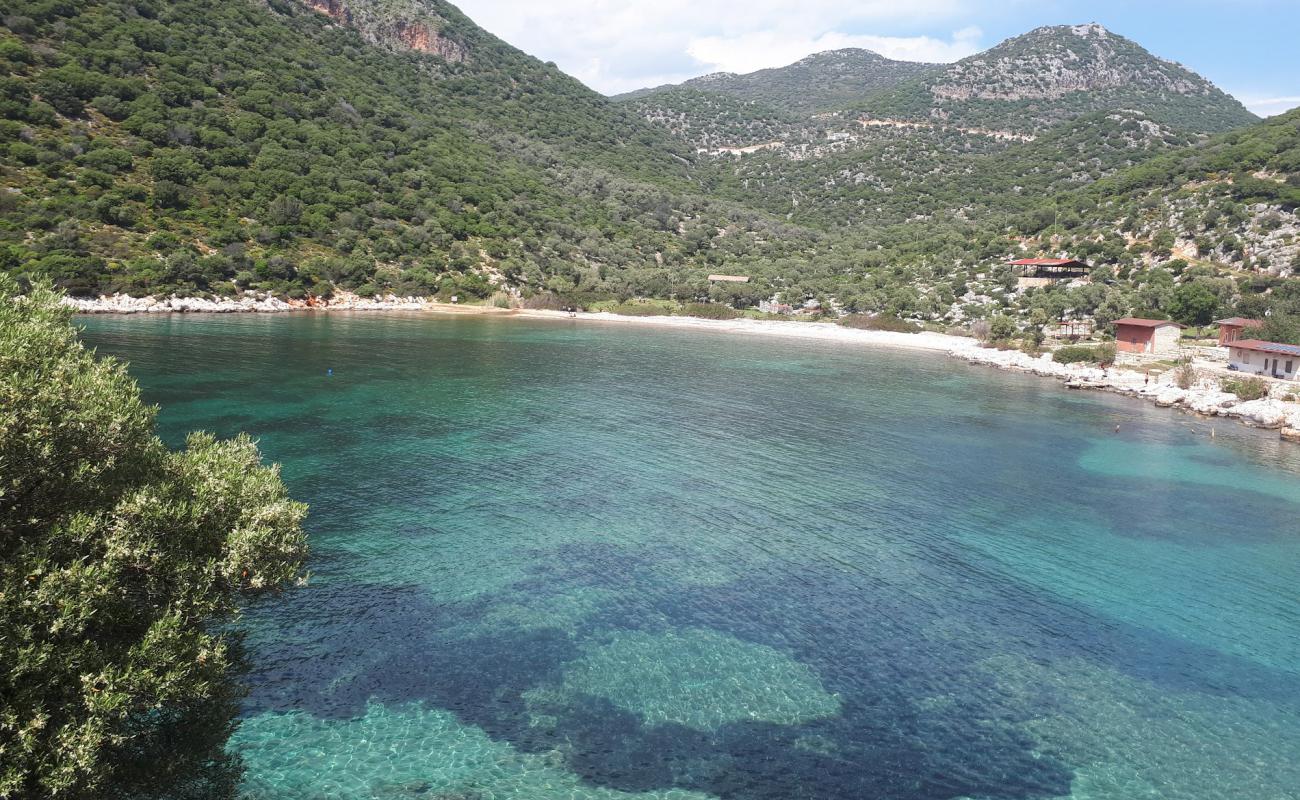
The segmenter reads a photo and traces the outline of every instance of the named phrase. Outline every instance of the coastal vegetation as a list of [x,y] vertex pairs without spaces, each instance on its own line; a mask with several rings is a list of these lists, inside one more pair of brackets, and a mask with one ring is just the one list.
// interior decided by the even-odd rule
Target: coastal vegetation
[[1271,314],[1262,320],[1262,324],[1258,328],[1252,329],[1252,337],[1280,343],[1300,345],[1300,304],[1293,303],[1289,308],[1289,312]]
[[862,330],[873,330],[906,333],[916,333],[923,329],[915,323],[892,316],[886,315],[874,315],[858,313],[844,316],[838,320],[839,325]]
[[289,499],[275,467],[261,466],[257,446],[247,437],[222,442],[207,434],[192,434],[181,451],[168,450],[154,434],[154,409],[143,403],[123,364],[98,357],[83,347],[55,293],[38,287],[19,298],[12,278],[0,278],[0,598],[0,798],[234,798],[241,762],[224,749],[238,711],[244,665],[239,634],[229,626],[243,598],[283,587],[299,577],[307,546],[300,525],[306,507]]
[[1269,397],[1270,387],[1268,382],[1261,378],[1253,377],[1236,377],[1230,378],[1226,377],[1221,380],[1221,386],[1224,392],[1236,395],[1243,401],[1251,401]]
[[1059,364],[1091,363],[1106,367],[1114,362],[1116,357],[1116,346],[1112,343],[1104,343],[1096,346],[1080,346],[1074,345],[1057,348],[1052,354],[1052,360]]
[[[904,65],[861,51],[836,51],[752,76],[719,76],[609,100],[485,32],[445,1],[353,0],[346,16],[328,3],[118,0],[66,3],[21,0],[8,9],[0,36],[0,165],[8,190],[0,194],[0,269],[25,283],[47,279],[73,294],[326,297],[339,290],[562,308],[625,307],[645,298],[749,310],[766,301],[964,329],[1005,315],[1020,329],[1042,330],[1041,319],[1092,319],[1099,328],[1131,314],[1201,326],[1225,315],[1278,318],[1300,313],[1300,111],[1260,122],[1208,82],[1092,25],[1040,29],[952,67]],[[1032,254],[1068,254],[1097,265],[1091,285],[1018,289],[1007,260]],[[1038,101],[945,100],[943,125],[899,97],[1027,92],[1034,80],[1067,80],[1089,91],[1056,89]],[[751,276],[747,285],[712,286],[706,276],[720,271]],[[774,143],[780,146],[733,154],[709,149]]]
[[[327,295],[335,286],[367,293],[487,295],[493,282],[572,293],[666,294],[673,283],[687,284],[690,264],[704,270],[734,254],[770,260],[809,253],[817,237],[753,212],[713,202],[690,191],[689,163],[668,138],[562,73],[494,39],[446,4],[433,3],[447,23],[441,35],[458,42],[469,55],[462,63],[372,46],[356,32],[296,3],[107,1],[83,3],[12,3],[0,44],[5,119],[0,126],[0,167],[10,188],[0,206],[0,267],[22,278],[48,277],[72,293],[227,294],[253,289],[289,296]],[[730,234],[724,247],[711,245],[720,230]]]

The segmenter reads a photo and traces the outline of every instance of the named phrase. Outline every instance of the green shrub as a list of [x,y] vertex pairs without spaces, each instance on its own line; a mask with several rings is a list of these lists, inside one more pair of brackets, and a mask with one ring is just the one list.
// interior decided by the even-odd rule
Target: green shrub
[[1061,364],[1084,363],[1092,363],[1102,366],[1108,366],[1114,362],[1116,353],[1114,344],[1107,343],[1092,347],[1075,345],[1062,347],[1053,352],[1053,361]]
[[1258,377],[1223,377],[1220,383],[1223,391],[1237,395],[1242,401],[1248,401],[1261,399],[1269,396],[1269,383],[1263,379]]
[[8,150],[9,157],[18,162],[23,164],[30,165],[36,164],[40,154],[39,149],[31,145],[24,142],[14,142],[9,145]]
[[988,337],[994,341],[1007,340],[1014,336],[1018,330],[1016,323],[1011,317],[1004,315],[997,315],[990,320]]
[[850,328],[862,330],[870,330],[909,333],[918,333],[923,329],[914,323],[889,315],[850,314],[838,320],[838,324]]
[[277,468],[263,466],[256,446],[246,435],[224,443],[207,434],[190,435],[183,450],[171,451],[155,436],[155,409],[144,404],[123,363],[100,359],[82,346],[55,294],[37,286],[19,301],[16,282],[0,275],[0,444],[0,532],[0,658],[5,734],[0,793],[7,797],[226,797],[238,783],[240,764],[225,749],[236,722],[246,665],[241,656],[239,635],[229,625],[249,596],[291,583],[299,576],[307,546],[300,524],[306,509],[288,498]]
[[628,316],[661,316],[666,314],[665,308],[655,305],[632,303],[620,303],[604,309],[614,314]]
[[1117,353],[1116,345],[1112,342],[1099,344],[1095,349],[1097,356],[1097,362],[1100,366],[1107,367],[1114,364],[1116,359]]
[[729,320],[741,316],[740,312],[727,305],[707,303],[689,303],[682,309],[682,315],[715,320]]
[[568,306],[559,296],[551,292],[540,292],[530,297],[526,297],[522,302],[522,308],[530,310],[547,310],[556,311],[563,310]]
[[1094,348],[1085,346],[1074,346],[1072,345],[1059,348],[1053,352],[1053,361],[1057,363],[1064,364],[1090,362],[1095,360],[1095,353]]

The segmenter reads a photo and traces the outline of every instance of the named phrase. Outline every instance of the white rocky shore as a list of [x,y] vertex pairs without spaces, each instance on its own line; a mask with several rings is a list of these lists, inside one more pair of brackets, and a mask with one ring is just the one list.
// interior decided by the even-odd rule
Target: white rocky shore
[[105,295],[95,298],[63,297],[63,303],[74,308],[79,313],[131,314],[144,313],[273,313],[307,310],[369,311],[374,310],[419,310],[433,305],[432,299],[421,297],[400,297],[389,295],[364,298],[350,293],[340,292],[334,294],[329,300],[287,301],[268,295],[246,294],[236,298],[213,299],[190,297],[134,297],[122,294]]
[[1019,351],[960,347],[949,351],[949,355],[973,363],[1060,379],[1072,388],[1109,391],[1149,400],[1161,407],[1174,407],[1207,416],[1232,418],[1254,427],[1282,430],[1284,438],[1300,442],[1300,403],[1284,400],[1283,396],[1300,389],[1277,383],[1268,398],[1243,402],[1237,395],[1222,391],[1216,379],[1203,377],[1188,389],[1177,386],[1172,371],[1148,379],[1143,373],[1120,368],[1104,368],[1088,365],[1055,363],[1049,353],[1035,357]]
[[1173,407],[1203,415],[1235,419],[1254,427],[1280,430],[1283,438],[1300,443],[1300,403],[1282,399],[1291,392],[1300,392],[1300,386],[1276,384],[1270,397],[1249,402],[1221,390],[1215,377],[1204,377],[1188,390],[1178,387],[1171,372],[1153,376],[1148,383],[1145,374],[1128,369],[1054,363],[1050,354],[1034,357],[1020,351],[980,347],[974,339],[930,332],[914,334],[856,330],[832,324],[795,321],[778,322],[743,319],[722,321],[683,317],[642,317],[550,311],[533,311],[440,303],[431,298],[385,296],[365,298],[339,291],[327,301],[285,301],[269,296],[247,295],[216,300],[179,297],[158,298],[117,295],[94,298],[64,298],[64,303],[83,313],[217,313],[256,312],[269,313],[312,310],[333,311],[427,311],[453,313],[500,314],[559,320],[575,317],[584,320],[695,329],[724,333],[790,337],[833,341],[858,345],[934,350],[971,363],[1054,378],[1072,388],[1110,391],[1148,400],[1162,407]]

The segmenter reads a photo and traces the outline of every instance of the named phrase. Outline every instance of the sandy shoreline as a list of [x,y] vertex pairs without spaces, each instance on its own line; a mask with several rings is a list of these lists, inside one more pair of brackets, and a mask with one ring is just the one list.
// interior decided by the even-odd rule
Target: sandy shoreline
[[372,312],[378,311],[500,317],[655,327],[716,333],[780,337],[874,347],[884,347],[939,352],[968,363],[1056,379],[1072,389],[1090,389],[1121,394],[1201,415],[1233,419],[1252,427],[1280,430],[1283,438],[1300,443],[1300,404],[1282,399],[1291,387],[1275,385],[1272,397],[1247,402],[1221,391],[1212,376],[1185,390],[1176,386],[1171,372],[1149,381],[1141,372],[1114,367],[1103,369],[1089,365],[1054,363],[1049,355],[1033,357],[1015,350],[1002,351],[982,347],[975,339],[932,332],[906,333],[854,329],[827,322],[777,321],[748,319],[718,320],[676,316],[624,316],[603,312],[599,313],[517,309],[432,302],[423,298],[384,298],[366,299],[348,296],[325,307],[313,307],[265,298],[217,301],[172,298],[165,301],[111,298],[66,301],[81,313],[123,313]]
[[513,315],[524,318],[568,320],[616,324],[638,325],[723,333],[756,335],[948,352],[978,347],[977,341],[971,338],[928,332],[914,334],[853,329],[827,322],[773,321],[743,318],[731,320],[711,320],[692,317],[666,316],[623,316],[607,313],[593,313],[579,312],[574,316],[558,311],[519,310]]
[[418,297],[393,297],[362,298],[349,294],[340,294],[327,305],[309,305],[266,297],[213,300],[198,298],[132,298],[125,296],[90,298],[65,298],[64,303],[82,314],[163,314],[286,313],[395,312],[495,316],[653,326],[703,331],[784,337],[938,351],[960,350],[977,346],[975,339],[928,332],[914,334],[853,329],[826,322],[778,321],[748,319],[714,320],[681,316],[624,316],[604,312],[600,313],[498,308],[494,306],[441,303]]

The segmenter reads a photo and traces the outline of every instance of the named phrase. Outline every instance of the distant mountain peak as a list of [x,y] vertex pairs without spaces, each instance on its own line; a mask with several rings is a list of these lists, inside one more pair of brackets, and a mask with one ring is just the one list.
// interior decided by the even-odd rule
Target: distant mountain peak
[[1085,24],[1069,26],[1071,32],[1078,36],[1085,38],[1093,37],[1102,38],[1106,38],[1111,34],[1105,27],[1094,22]]
[[867,60],[893,61],[882,55],[870,49],[849,47],[817,52],[810,54],[799,60],[794,64],[814,63],[820,61],[833,60],[839,58],[859,58]]
[[763,69],[749,73],[716,72],[688,80],[681,84],[640,90],[620,96],[624,100],[641,99],[677,89],[691,89],[728,95],[735,98],[797,112],[817,112],[837,110],[937,68],[938,65],[893,60],[864,48],[844,48],[814,53],[786,66]]
[[719,71],[700,76],[690,80],[688,83],[702,84],[721,81],[738,77],[738,74],[733,72]]
[[1179,130],[1196,133],[1218,132],[1250,124],[1257,119],[1233,98],[1196,73],[1179,64],[1155,56],[1136,43],[1095,23],[1041,27],[1007,40],[990,49],[947,66],[870,102],[872,113],[1010,130],[1037,131],[1092,112],[1134,107]]
[[1153,56],[1139,45],[1092,22],[1086,25],[1042,27],[1008,40],[989,50],[958,62],[929,88],[938,100],[1057,100],[1070,93],[1142,88],[1181,95],[1209,95],[1216,90],[1209,82],[1188,70]]

